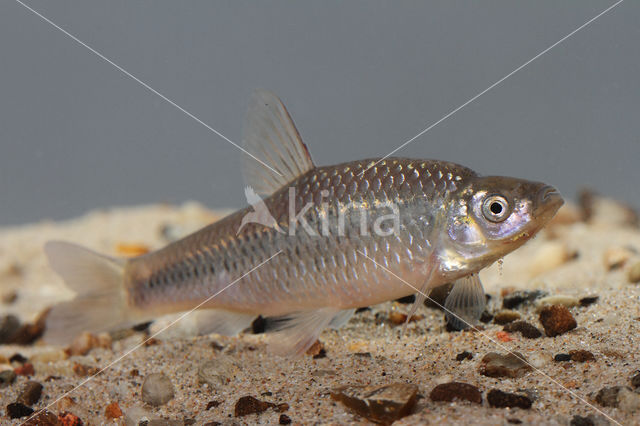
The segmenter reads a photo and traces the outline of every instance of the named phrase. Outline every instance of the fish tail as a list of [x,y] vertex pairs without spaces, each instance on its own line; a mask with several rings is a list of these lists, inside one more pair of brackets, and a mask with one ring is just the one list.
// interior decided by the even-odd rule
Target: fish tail
[[45,244],[44,249],[52,269],[62,277],[68,287],[77,293],[73,300],[54,305],[47,317],[44,340],[50,343],[59,344],[69,343],[75,336],[84,331],[95,333],[108,330],[131,323],[130,312],[127,306],[127,292],[125,286],[125,272],[126,260],[111,258],[74,244],[58,241],[50,241]]

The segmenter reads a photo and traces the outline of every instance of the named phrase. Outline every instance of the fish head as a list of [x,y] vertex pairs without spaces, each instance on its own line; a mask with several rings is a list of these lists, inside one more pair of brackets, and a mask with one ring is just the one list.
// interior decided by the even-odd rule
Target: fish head
[[521,246],[532,237],[550,221],[565,201],[554,187],[542,183],[507,177],[493,176],[485,177],[475,176],[465,185],[453,193],[447,208],[446,217],[447,224],[440,258],[446,272],[476,272]]

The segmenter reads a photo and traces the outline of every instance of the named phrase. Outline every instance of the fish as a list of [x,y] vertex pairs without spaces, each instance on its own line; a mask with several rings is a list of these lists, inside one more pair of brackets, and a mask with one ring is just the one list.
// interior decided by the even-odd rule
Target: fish
[[449,319],[462,328],[476,322],[485,308],[485,295],[477,273],[527,242],[550,221],[564,201],[557,189],[544,183],[504,176],[483,176],[466,167],[447,161],[393,157],[364,159],[330,166],[316,166],[282,100],[269,91],[257,90],[251,98],[243,130],[243,147],[249,155],[243,157],[242,166],[249,206],[160,249],[129,259],[108,257],[73,243],[58,241],[46,242],[44,249],[51,267],[76,294],[74,299],[54,305],[47,318],[44,340],[62,345],[82,331],[101,332],[135,325],[168,314],[198,310],[198,334],[235,335],[248,328],[258,315],[266,319],[269,349],[280,355],[303,354],[327,327],[338,328],[348,322],[356,309],[416,294],[413,313],[433,288],[454,283],[444,305]]

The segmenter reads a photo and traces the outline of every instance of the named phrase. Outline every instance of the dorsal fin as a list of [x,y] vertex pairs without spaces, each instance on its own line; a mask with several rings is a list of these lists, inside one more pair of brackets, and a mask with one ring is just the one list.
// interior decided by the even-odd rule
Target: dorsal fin
[[315,167],[307,149],[285,107],[277,96],[270,92],[256,89],[251,98],[243,130],[243,142],[244,148],[269,166],[269,168],[247,155],[243,155],[243,172],[245,183],[253,188],[258,194],[269,195]]

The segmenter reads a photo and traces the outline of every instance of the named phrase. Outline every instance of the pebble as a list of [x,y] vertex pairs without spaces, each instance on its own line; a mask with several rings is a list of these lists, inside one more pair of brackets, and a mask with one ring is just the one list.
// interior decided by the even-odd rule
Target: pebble
[[34,410],[26,405],[19,402],[14,402],[16,403],[11,403],[7,405],[6,409],[6,413],[9,417],[13,419],[25,417],[33,414]]
[[521,394],[503,392],[503,391],[496,389],[491,389],[487,395],[487,400],[492,407],[505,408],[510,408],[517,407],[525,409],[529,409],[532,405],[532,400],[528,396]]
[[571,361],[571,356],[570,354],[566,354],[560,353],[562,354],[556,354],[554,357],[554,361],[559,362],[566,362]]
[[542,332],[536,327],[528,322],[524,321],[515,321],[515,322],[508,324],[504,327],[504,331],[511,332],[517,332],[521,333],[523,337],[531,339],[538,338],[542,336]]
[[569,424],[571,426],[595,426],[596,423],[594,421],[592,416],[582,417],[584,416],[574,415],[572,419]]
[[466,359],[470,360],[473,358],[473,354],[471,352],[467,351],[464,351],[456,355],[456,361],[462,361]]
[[532,276],[537,276],[554,269],[562,265],[571,259],[575,257],[575,252],[573,252],[568,248],[566,243],[558,241],[548,241],[540,247],[529,263],[529,269]]
[[127,426],[137,426],[147,424],[152,420],[156,418],[142,407],[138,406],[133,406],[127,410],[124,420],[124,424]]
[[65,351],[59,349],[47,350],[49,351],[38,352],[31,355],[30,360],[33,363],[50,363],[60,361],[68,358],[68,356]]
[[535,305],[540,308],[546,305],[562,305],[568,308],[578,306],[580,302],[578,298],[572,296],[559,294],[561,295],[554,295],[545,297],[537,300]]
[[198,378],[200,383],[205,383],[212,388],[215,389],[227,384],[230,380],[239,370],[237,366],[230,358],[221,356],[218,358],[204,362],[198,369]]
[[235,417],[239,417],[244,416],[251,414],[261,413],[265,411],[270,408],[277,408],[277,405],[271,402],[262,401],[252,396],[244,396],[237,400],[235,405],[234,412]]
[[613,386],[611,387],[605,387],[599,390],[595,396],[595,401],[602,406],[607,407],[618,407],[618,396],[623,386]]
[[572,350],[568,352],[570,356],[572,361],[581,362],[591,361],[595,361],[596,359],[593,353],[590,352],[586,350]]
[[635,262],[629,269],[627,275],[627,277],[630,283],[640,283],[640,262]]
[[12,315],[5,315],[0,318],[0,344],[8,343],[12,341],[12,337],[16,334],[20,327],[20,321],[16,316]]
[[520,319],[522,315],[516,311],[510,310],[506,309],[508,310],[503,310],[495,314],[493,321],[497,324],[504,325],[509,323]]
[[83,426],[83,422],[82,421],[79,417],[74,414],[70,412],[63,412],[59,414],[59,419],[61,423],[65,426]]
[[35,415],[24,423],[23,422],[23,426],[64,426],[59,419],[55,414],[47,410],[42,410]]
[[20,375],[27,376],[31,376],[35,374],[34,366],[30,363],[26,363],[14,369],[15,374]]
[[290,417],[285,414],[281,414],[279,418],[279,424],[282,425],[287,425],[292,423],[292,421]]
[[542,308],[539,315],[539,319],[545,330],[547,336],[552,337],[563,334],[570,330],[575,329],[577,325],[576,321],[571,313],[566,306],[560,305],[554,305],[550,306],[546,306]]
[[306,354],[312,356],[314,360],[315,359],[325,358],[326,356],[326,350],[322,342],[318,340],[316,340],[312,346],[308,349],[307,348]]
[[418,386],[401,382],[380,386],[346,386],[336,389],[331,392],[332,399],[340,402],[358,414],[374,422],[386,424],[389,424],[411,413],[417,401]]
[[503,309],[513,309],[518,307],[523,304],[527,304],[532,302],[539,298],[546,296],[547,293],[541,290],[528,290],[524,291],[516,291],[507,295],[503,299]]
[[599,296],[595,295],[591,296],[589,296],[581,298],[579,301],[580,306],[585,307],[595,303],[599,300]]
[[103,333],[96,335],[86,332],[84,332],[74,339],[68,349],[69,355],[86,355],[91,349],[99,347],[106,348],[111,348],[112,342],[111,336],[107,333]]
[[450,382],[437,385],[430,393],[430,399],[433,401],[440,401],[451,402],[455,400],[465,400],[473,403],[482,404],[482,395],[478,388],[470,384],[458,382]]
[[491,352],[484,356],[480,363],[479,370],[480,374],[490,377],[507,377],[516,378],[524,376],[527,373],[533,369],[528,363],[523,355],[518,352],[509,353],[504,355],[495,352]]
[[154,373],[147,376],[144,381],[142,387],[142,400],[146,403],[153,406],[157,406],[165,404],[174,397],[174,389],[170,379],[164,373]]
[[635,375],[631,378],[631,385],[635,388],[640,388],[640,371],[636,371]]
[[27,381],[22,392],[18,397],[16,402],[22,403],[28,406],[32,405],[39,401],[41,397],[43,388],[42,384],[35,381]]
[[[389,321],[394,325],[402,325],[407,321],[408,315],[396,310],[394,310],[389,313]],[[418,321],[424,319],[424,315],[412,315],[408,322],[413,322]]]
[[105,417],[108,419],[115,419],[119,418],[123,416],[123,413],[117,402],[113,402],[106,406],[105,411]]
[[24,364],[25,363],[29,360],[28,359],[19,353],[16,353],[9,358],[9,362],[14,363]]
[[10,343],[21,345],[27,345],[31,344],[43,334],[46,326],[46,318],[49,310],[44,310],[37,318],[34,323],[28,323],[21,326],[10,339]]
[[606,269],[610,271],[621,267],[635,254],[627,248],[623,247],[612,247],[604,251],[603,258],[603,262]]
[[3,387],[7,386],[11,384],[15,381],[16,377],[16,373],[12,370],[6,370],[0,372],[0,388]]

